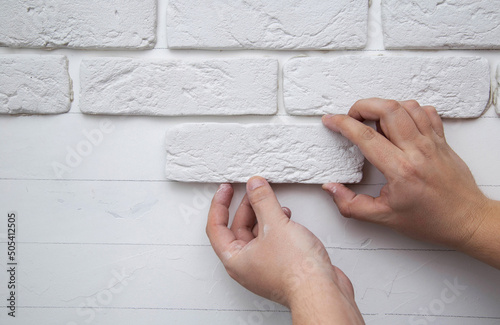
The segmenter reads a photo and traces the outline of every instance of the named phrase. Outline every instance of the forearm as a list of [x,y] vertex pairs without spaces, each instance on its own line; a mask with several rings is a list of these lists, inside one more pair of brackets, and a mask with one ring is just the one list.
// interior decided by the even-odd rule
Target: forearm
[[466,244],[462,247],[459,250],[500,270],[500,201],[489,200],[487,204],[478,213],[482,214],[482,221]]
[[298,289],[290,303],[290,307],[292,315],[292,321],[294,325],[303,325],[316,324],[320,325],[333,324],[343,325],[344,324],[364,324],[362,317],[353,299],[351,299],[344,294],[337,284],[332,281],[326,280],[321,280],[317,281],[309,281]]

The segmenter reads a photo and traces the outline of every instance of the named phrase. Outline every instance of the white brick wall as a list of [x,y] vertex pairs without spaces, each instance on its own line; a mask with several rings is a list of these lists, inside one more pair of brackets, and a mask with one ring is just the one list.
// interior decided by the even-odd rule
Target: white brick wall
[[323,49],[362,48],[366,42],[366,36],[368,12],[368,0],[354,0],[316,1],[312,6],[310,1],[304,0],[258,1],[226,0],[202,1],[169,0],[167,23],[168,45],[172,48],[236,49],[240,48],[281,50],[286,49]]
[[433,1],[391,0],[382,0],[382,14],[384,33],[384,43],[387,48],[396,49],[402,49],[406,48],[419,49],[453,48],[468,49],[500,49],[500,0],[449,0]]
[[500,63],[497,68],[496,78],[497,82],[496,91],[496,97],[495,97],[497,113],[500,115]]
[[167,134],[167,158],[166,173],[168,179],[187,182],[244,182],[254,175],[260,175],[275,183],[288,183],[293,182],[319,184],[331,182],[353,183],[361,180],[361,171],[364,159],[358,148],[343,137],[326,129],[319,124],[309,125],[300,124],[280,125],[258,124],[213,124],[186,124],[170,129]]
[[434,105],[442,117],[472,118],[480,116],[488,104],[490,93],[490,72],[487,59],[477,57],[446,57],[432,58],[409,56],[400,57],[362,56],[344,56],[333,59],[313,58],[293,58],[284,65],[284,101],[287,112],[294,115],[321,115],[326,113],[345,114],[353,103],[359,99],[372,97],[393,98],[398,100],[411,99],[418,99],[422,105]]
[[8,1],[0,1],[0,45],[16,47],[53,48],[64,47],[84,49],[89,48],[122,48],[145,49],[152,48],[156,40],[156,0],[116,0],[110,1],[88,0],[73,0],[69,1],[51,0],[10,0]]
[[[251,294],[230,279],[213,253],[205,233],[206,216],[215,185],[197,182],[232,180],[243,181],[256,172],[278,182],[358,181],[361,177],[359,156],[345,140],[322,127],[319,116],[300,116],[314,105],[314,113],[346,111],[355,99],[370,95],[409,98],[436,105],[445,118],[444,123],[448,142],[467,163],[482,190],[491,197],[500,198],[499,150],[500,118],[487,102],[490,94],[499,102],[498,0],[397,1],[367,0],[269,1],[89,0],[0,0],[0,113],[0,209],[19,211],[21,264],[19,312],[16,322],[1,311],[0,324],[136,324],[148,319],[149,324],[291,324],[289,312]],[[316,184],[273,184],[280,203],[292,209],[294,219],[308,228],[326,244],[332,260],[353,280],[357,300],[368,325],[435,323],[447,325],[470,323],[481,325],[497,323],[500,318],[496,302],[500,300],[498,271],[451,251],[406,239],[384,228],[342,218],[329,197]],[[386,179],[370,164],[365,163],[361,181],[351,186],[358,193],[377,195]],[[442,293],[444,280],[456,279],[468,288],[441,313],[431,308]],[[109,281],[115,271],[126,274],[127,286],[110,296]],[[233,212],[244,193],[244,186],[236,183]],[[186,153],[187,148],[196,149],[201,158]],[[4,286],[6,273],[0,271],[0,286]],[[0,300],[6,301],[6,290],[0,289]],[[0,221],[0,244],[5,227]]]
[[196,62],[153,60],[138,60],[122,58],[100,58],[83,61],[81,67],[81,109],[83,113],[100,114],[151,115],[162,116],[191,115],[248,115],[252,114],[265,115],[275,114],[277,109],[278,61],[271,59],[249,59],[215,60]]
[[46,56],[38,55],[0,55],[0,114],[19,114],[23,113],[28,114],[54,114],[67,112],[70,108],[71,89],[68,71],[68,61],[65,56],[55,55]]

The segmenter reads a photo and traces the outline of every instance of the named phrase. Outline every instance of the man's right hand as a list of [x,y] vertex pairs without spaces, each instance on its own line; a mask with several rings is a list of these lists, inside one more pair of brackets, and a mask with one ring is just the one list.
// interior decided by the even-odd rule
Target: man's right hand
[[[325,115],[322,122],[333,131],[339,132],[358,146],[368,160],[383,173],[388,182],[382,189],[378,198],[357,194],[341,184],[334,183],[324,184],[323,188],[331,195],[343,216],[360,220],[386,225],[411,237],[429,242],[442,244],[465,252],[500,269],[500,243],[497,239],[500,234],[500,202],[488,199],[479,189],[468,167],[446,142],[442,122],[435,108],[430,106],[421,106],[415,101],[398,101],[374,98],[357,101],[352,107],[347,115]],[[364,124],[364,120],[376,121],[379,132]]]

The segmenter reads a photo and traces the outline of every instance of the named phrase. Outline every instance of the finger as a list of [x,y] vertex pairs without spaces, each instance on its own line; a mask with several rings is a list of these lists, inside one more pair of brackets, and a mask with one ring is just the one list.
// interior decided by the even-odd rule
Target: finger
[[257,225],[256,223],[252,230],[252,233],[254,237],[258,237],[259,230],[259,226],[257,222]]
[[372,128],[349,116],[345,115],[325,115],[322,119],[324,125],[333,131],[339,132],[353,143],[357,145],[367,159],[387,177],[399,168],[397,163],[403,155],[403,152],[385,137]]
[[378,133],[379,133],[385,137],[386,137],[382,130],[380,123],[380,121],[376,121],[376,129]]
[[287,207],[282,207],[282,210],[289,219],[291,218],[291,214],[292,214],[291,210]]
[[271,224],[286,216],[285,215],[269,183],[264,178],[256,176],[258,177],[252,177],[247,183],[247,194],[251,205],[256,215],[259,226],[259,231],[263,230],[261,228],[268,224]]
[[230,255],[228,253],[230,244],[237,238],[232,231],[227,227],[229,218],[229,208],[233,194],[233,190],[231,184],[222,184],[216,192],[212,201],[208,216],[206,231],[214,250],[220,259],[224,262]]
[[342,290],[343,293],[348,295],[349,299],[350,297],[353,302],[355,298],[354,295],[354,289],[352,283],[345,273],[339,268],[335,266],[332,265],[334,271],[337,277],[337,280],[339,285]]
[[428,136],[434,133],[430,120],[426,112],[422,108],[417,101],[413,100],[401,101],[400,103],[402,106],[410,116],[412,118],[421,134]]
[[390,214],[391,210],[389,206],[385,203],[381,197],[374,198],[367,195],[357,194],[343,185],[334,183],[323,184],[322,188],[332,197],[340,212],[345,217],[386,225],[390,222]]
[[351,108],[348,115],[360,121],[368,120],[379,121],[383,132],[389,140],[402,149],[420,135],[420,133],[414,121],[400,103],[394,100],[389,100],[377,98],[358,100]]
[[423,108],[429,119],[432,127],[434,131],[439,137],[444,138],[445,138],[444,129],[441,117],[439,115],[435,107],[431,106],[424,106],[421,108]]
[[242,200],[237,210],[232,224],[230,230],[235,234],[236,238],[243,241],[247,243],[256,237],[252,234],[252,230],[256,223],[256,217],[254,212],[251,206],[247,195],[245,195]]

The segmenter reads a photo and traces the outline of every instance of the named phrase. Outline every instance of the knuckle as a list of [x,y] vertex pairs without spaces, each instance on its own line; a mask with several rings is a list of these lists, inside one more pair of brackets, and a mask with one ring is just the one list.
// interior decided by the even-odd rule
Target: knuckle
[[350,204],[346,202],[339,205],[338,206],[339,211],[341,215],[347,218],[351,218],[351,211]]
[[263,186],[261,187],[259,187],[253,190],[249,196],[249,198],[252,204],[258,204],[264,201],[269,198],[270,194],[270,193],[267,187]]
[[429,105],[428,108],[429,111],[433,113],[436,113],[437,115],[437,110],[435,106],[433,106]]
[[235,264],[234,266],[234,263],[226,262],[224,265],[224,267],[228,275],[237,282],[240,283],[241,283],[241,277],[240,273],[237,268]]
[[224,266],[226,271],[231,278],[237,281],[238,281],[238,277],[236,272],[233,267],[233,266],[226,264]]
[[405,159],[401,159],[399,163],[399,173],[400,177],[407,180],[417,178],[419,173],[417,167],[411,162]]
[[401,105],[398,101],[394,100],[387,100],[385,106],[387,114],[388,113],[392,113],[400,109],[401,109]]
[[[354,103],[352,107],[358,106],[366,101],[368,99],[360,99],[358,100]],[[368,100],[370,100],[369,98]]]
[[423,154],[425,158],[429,159],[432,157],[436,150],[436,144],[432,141],[426,138],[419,141],[418,140],[417,147],[422,154]]
[[373,128],[369,127],[365,127],[361,135],[364,140],[372,140],[377,134],[377,133]]
[[209,220],[206,225],[205,230],[206,233],[209,238],[211,238],[212,235],[213,223],[211,220]]
[[411,109],[416,109],[420,107],[420,105],[417,100],[412,99],[410,100],[405,101],[405,106],[406,106]]

